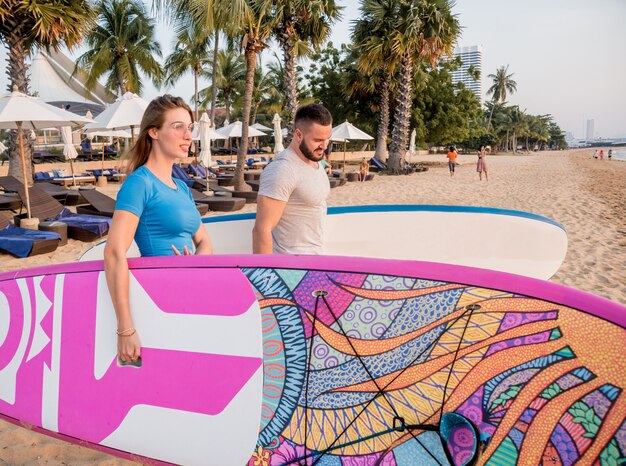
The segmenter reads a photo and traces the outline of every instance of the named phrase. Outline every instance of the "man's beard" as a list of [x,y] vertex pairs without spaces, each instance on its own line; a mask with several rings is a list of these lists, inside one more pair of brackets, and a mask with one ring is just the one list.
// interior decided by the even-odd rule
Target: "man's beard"
[[311,150],[307,147],[304,140],[302,140],[299,146],[299,149],[304,156],[309,160],[315,162],[317,162],[321,161],[324,155],[323,152],[318,156]]

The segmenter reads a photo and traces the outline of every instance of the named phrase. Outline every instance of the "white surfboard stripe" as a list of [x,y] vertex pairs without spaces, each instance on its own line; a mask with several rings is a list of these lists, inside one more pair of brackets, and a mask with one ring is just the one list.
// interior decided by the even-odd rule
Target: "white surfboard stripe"
[[[260,312],[259,304],[255,299],[247,311],[237,316],[222,316],[164,313],[141,286],[131,273],[129,282],[130,304],[134,323],[143,347],[224,355],[262,358],[262,336],[259,318]],[[98,294],[96,320],[96,335],[94,369],[94,375],[98,381],[106,372],[117,354],[116,319],[104,272],[100,272],[98,279]],[[243,331],[247,334],[246,338],[233,338]]]

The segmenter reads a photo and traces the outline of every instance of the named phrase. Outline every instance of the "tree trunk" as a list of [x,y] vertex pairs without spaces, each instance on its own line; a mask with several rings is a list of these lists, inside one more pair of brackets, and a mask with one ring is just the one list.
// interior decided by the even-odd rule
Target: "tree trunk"
[[127,87],[125,84],[125,80],[121,70],[119,66],[117,68],[117,73],[118,87],[119,85],[118,92],[118,97],[123,97],[124,93],[128,91]]
[[[6,72],[9,78],[8,89],[10,93],[15,85],[19,92],[29,94],[29,80],[27,74],[28,67],[26,64],[26,58],[29,52],[24,43],[23,38],[26,34],[24,27],[17,22],[15,18],[8,16],[5,22],[5,27],[8,32],[4,37],[5,42],[8,48],[7,67]],[[9,164],[8,175],[13,176],[25,183],[32,184],[32,163],[33,141],[28,130],[23,131],[24,152],[26,169],[26,181],[24,178],[22,167],[21,154],[19,146],[19,136],[17,131],[13,130],[9,132],[9,146],[8,150],[9,160]]]
[[237,162],[235,172],[235,190],[243,191],[251,189],[244,181],[243,174],[245,161],[247,157],[249,125],[252,100],[252,95],[254,84],[254,74],[256,66],[256,47],[252,44],[248,44],[245,50],[246,70],[246,81],[243,108],[242,111],[242,135],[240,144],[237,155]]
[[257,102],[255,102],[253,114],[251,122],[253,125],[256,123],[258,110],[260,103],[258,100]]
[[194,109],[195,119],[196,123],[199,119],[198,110],[198,100],[199,96],[198,89],[199,70],[195,68],[194,73],[194,103],[195,101]]
[[509,144],[509,131],[507,128],[506,139],[506,145],[505,152],[508,152],[509,150],[510,145]]
[[493,113],[495,106],[495,100],[493,100],[489,118],[488,123],[487,130],[490,130],[491,128],[491,124]]
[[217,73],[217,60],[219,49],[219,32],[217,29],[215,32],[214,47],[213,55],[212,74],[211,87],[212,85],[212,95],[210,117],[212,123],[215,127],[216,102],[217,86],[216,87]]
[[295,129],[294,120],[298,105],[296,66],[295,40],[293,32],[289,26],[285,26],[285,31],[279,38],[280,43],[283,50],[284,64],[285,106],[287,125],[287,135],[284,142],[286,147],[291,143]]
[[381,87],[379,124],[378,128],[376,148],[374,157],[382,162],[386,162],[388,157],[387,142],[389,127],[389,81],[387,77],[383,77],[383,81]]
[[393,127],[392,138],[388,163],[388,169],[395,174],[400,173],[401,163],[405,156],[408,140],[408,131],[409,127],[412,102],[413,59],[412,55],[409,51],[404,54],[402,62],[402,67]]
[[516,154],[517,146],[517,142],[516,133],[514,129],[511,137],[512,141],[512,150],[514,155]]

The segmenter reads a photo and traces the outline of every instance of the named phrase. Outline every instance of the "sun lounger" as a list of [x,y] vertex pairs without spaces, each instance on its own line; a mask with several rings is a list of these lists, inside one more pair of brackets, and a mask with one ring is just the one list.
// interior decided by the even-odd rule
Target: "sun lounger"
[[[42,221],[58,220],[68,224],[68,237],[84,241],[92,241],[101,237],[107,234],[110,226],[110,219],[89,215],[79,215],[71,212],[55,199],[36,185],[29,189],[31,212],[32,217],[38,218]],[[24,185],[13,177],[0,177],[0,184],[5,183],[5,178],[12,178],[8,183],[18,187],[18,192],[24,204],[25,196]],[[15,217],[22,218],[27,214],[23,214]]]
[[58,247],[61,237],[56,233],[25,229],[14,226],[11,220],[11,215],[6,212],[0,212],[0,250],[8,253],[16,257],[22,258],[52,252]]
[[194,201],[197,203],[207,204],[211,211],[222,211],[227,212],[236,211],[242,209],[246,203],[246,199],[237,197],[208,196],[192,188],[191,191]]
[[377,159],[373,157],[369,160],[370,165],[370,169],[373,171],[379,171],[387,169],[387,167],[384,163]]
[[16,211],[20,209],[22,205],[22,201],[17,194],[5,194],[0,196],[0,210],[9,210]]
[[[81,195],[86,199],[89,204],[85,206],[77,206],[77,214],[102,216],[112,218],[115,210],[115,206],[116,200],[94,189],[79,189]],[[208,206],[205,204],[200,204],[196,203],[196,207],[201,216],[208,212]]]
[[96,180],[95,176],[89,175],[75,175],[77,176],[56,177],[46,181],[66,187],[71,186],[75,183],[78,185],[85,184],[95,184]]
[[121,173],[114,169],[91,169],[86,171],[90,173],[97,178],[103,176],[107,178],[107,180],[114,181],[121,181],[125,180],[127,176],[125,173]]

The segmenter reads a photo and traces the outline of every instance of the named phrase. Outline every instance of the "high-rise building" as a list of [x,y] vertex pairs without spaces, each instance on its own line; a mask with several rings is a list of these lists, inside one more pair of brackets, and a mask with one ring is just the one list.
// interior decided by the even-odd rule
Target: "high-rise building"
[[594,137],[594,119],[588,119],[587,121],[586,136],[586,140],[589,142],[593,141]]
[[[452,78],[454,83],[463,82],[465,87],[473,91],[482,104],[483,99],[482,92],[482,46],[468,46],[466,47],[456,47],[454,51],[454,58],[461,57],[462,64],[457,71],[452,73]],[[467,72],[470,67],[481,73],[478,81]]]

